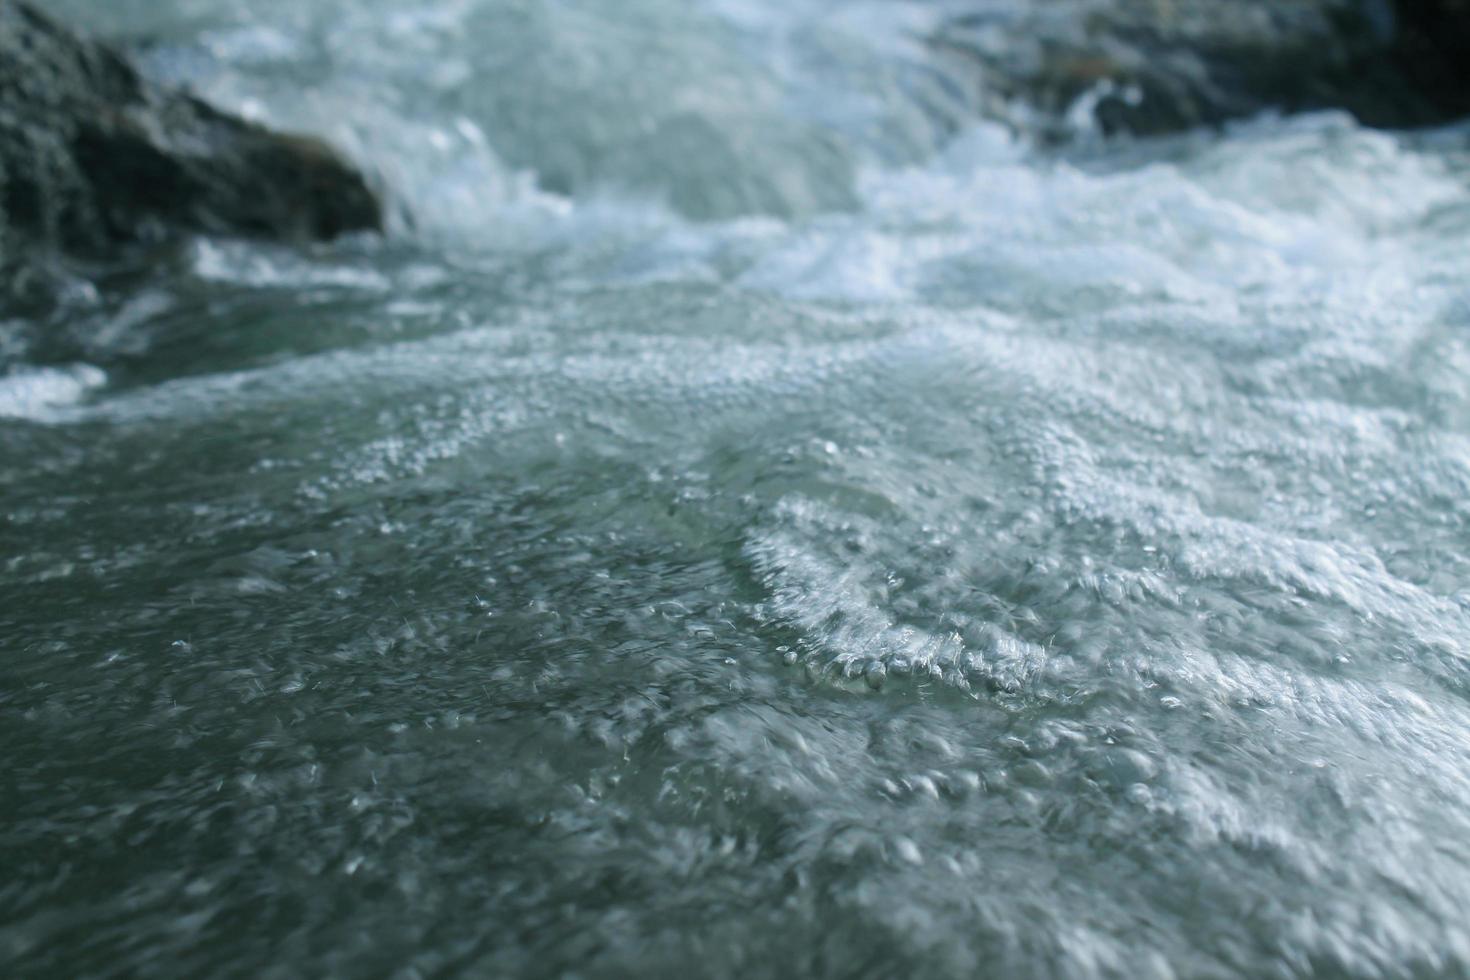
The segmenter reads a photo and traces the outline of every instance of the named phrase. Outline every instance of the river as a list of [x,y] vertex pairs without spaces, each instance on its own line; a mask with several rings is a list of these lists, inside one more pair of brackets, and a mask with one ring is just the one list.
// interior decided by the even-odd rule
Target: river
[[1470,187],[1465,131],[1374,132],[1337,113],[1258,119],[1165,140],[1101,140],[1080,114],[1071,144],[1048,149],[979,116],[962,72],[923,41],[960,3],[799,0],[326,0],[270,5],[221,0],[61,0],[70,21],[138,44],[143,66],[253,118],[326,136],[372,173],[393,203],[390,235],[310,248],[194,241],[127,283],[71,282],[58,319],[0,321],[0,959],[11,976],[1459,977],[1470,971]]

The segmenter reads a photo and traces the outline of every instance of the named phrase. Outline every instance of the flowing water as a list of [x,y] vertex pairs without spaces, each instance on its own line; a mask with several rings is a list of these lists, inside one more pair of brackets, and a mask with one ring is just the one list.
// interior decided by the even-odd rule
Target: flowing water
[[1158,143],[1099,143],[1080,109],[1072,148],[1047,152],[977,116],[965,69],[924,43],[943,17],[973,4],[791,0],[330,0],[268,5],[223,0],[66,0],[53,5],[75,23],[137,44],[147,70],[272,124],[324,134],[371,171],[395,203],[391,236],[306,250],[196,241],[125,281],[66,281],[55,312],[0,322],[0,964],[8,976],[1464,977],[1470,969],[1470,181],[1464,133],[1374,133],[1337,114],[1260,120]]

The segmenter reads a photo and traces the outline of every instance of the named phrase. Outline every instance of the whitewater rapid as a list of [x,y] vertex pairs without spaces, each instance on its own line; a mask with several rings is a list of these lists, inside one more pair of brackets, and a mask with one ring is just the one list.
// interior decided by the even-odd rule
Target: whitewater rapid
[[925,976],[1460,976],[1470,970],[1470,385],[1465,134],[1374,132],[1337,113],[1248,120],[1219,133],[1044,149],[979,116],[921,39],[956,4],[680,3],[304,3],[265,12],[218,0],[161,5],[67,2],[73,17],[140,40],[148,68],[262,120],[327,134],[376,175],[397,208],[393,235],[303,251],[201,240],[126,287],[75,283],[52,320],[0,322],[0,738],[4,745],[0,961],[31,974]]

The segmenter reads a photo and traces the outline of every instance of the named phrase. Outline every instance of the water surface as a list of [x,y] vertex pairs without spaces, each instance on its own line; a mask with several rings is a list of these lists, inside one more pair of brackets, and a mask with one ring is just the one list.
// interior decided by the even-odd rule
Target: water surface
[[1456,977],[1470,972],[1470,252],[1464,135],[1374,133],[1337,114],[1247,121],[1221,134],[1045,151],[975,115],[962,73],[922,42],[953,4],[716,0],[235,3],[68,0],[57,7],[96,31],[140,42],[147,68],[261,120],[328,135],[371,171],[394,200],[394,235],[306,251],[194,242],[128,285],[72,283],[57,314],[0,323],[0,959],[12,976],[555,976]]

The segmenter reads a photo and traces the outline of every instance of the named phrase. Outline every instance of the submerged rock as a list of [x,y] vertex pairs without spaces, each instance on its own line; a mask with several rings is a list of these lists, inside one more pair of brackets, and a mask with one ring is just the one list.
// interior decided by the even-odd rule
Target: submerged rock
[[382,228],[382,207],[362,176],[319,139],[276,133],[224,113],[187,93],[144,80],[124,56],[105,44],[81,38],[26,3],[0,0],[0,196],[6,229],[80,255],[103,255],[123,244],[156,241],[180,230],[296,241],[328,239],[349,232]]
[[992,113],[1050,135],[1061,135],[1087,118],[1109,133],[1153,134],[1212,124],[1266,110],[1347,109],[1369,126],[1410,127],[1442,123],[1470,113],[1470,0],[1056,0],[982,12],[953,20],[934,39],[934,44],[978,70]]

